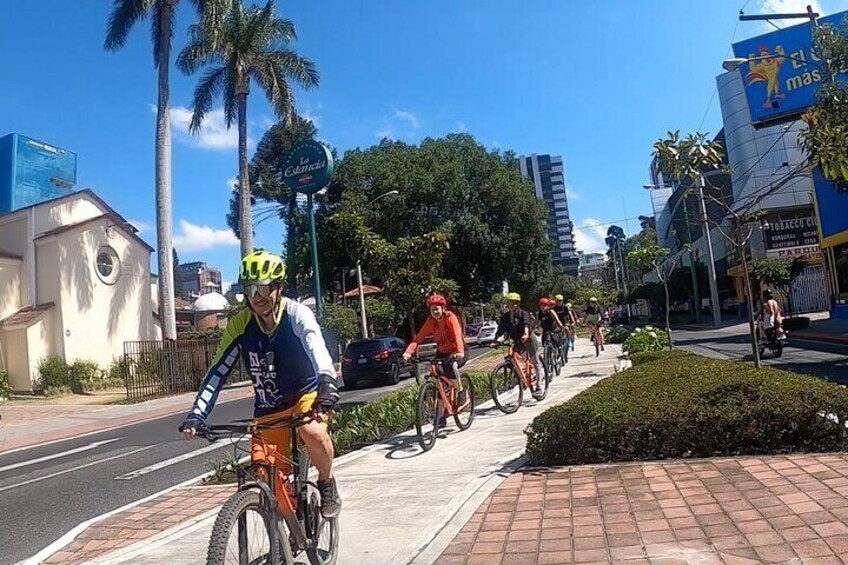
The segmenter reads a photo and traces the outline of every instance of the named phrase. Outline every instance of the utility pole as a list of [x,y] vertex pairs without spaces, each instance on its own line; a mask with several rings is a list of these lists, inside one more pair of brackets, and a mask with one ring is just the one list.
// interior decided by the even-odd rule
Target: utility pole
[[704,175],[698,175],[695,181],[697,186],[700,203],[705,240],[708,254],[708,269],[710,286],[711,302],[711,308],[714,327],[719,327],[721,323],[721,319],[720,304],[718,294],[714,255],[709,223],[703,190],[704,180]]
[[742,21],[766,21],[771,20],[794,19],[804,18],[809,19],[813,27],[815,27],[819,24],[817,20],[820,14],[815,12],[810,4],[806,6],[807,12],[797,13],[774,14],[754,15],[747,15],[740,13],[739,20]]
[[688,209],[685,203],[683,204],[684,218],[686,226],[687,244],[689,245],[690,267],[691,276],[693,287],[693,304],[695,317],[697,323],[701,323],[700,292],[699,289],[694,251],[691,246],[692,244],[692,240],[691,229],[689,223],[689,218]]

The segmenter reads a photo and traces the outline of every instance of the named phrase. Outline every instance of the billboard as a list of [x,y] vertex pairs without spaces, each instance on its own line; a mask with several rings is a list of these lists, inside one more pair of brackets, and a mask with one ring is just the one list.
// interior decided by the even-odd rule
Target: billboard
[[[750,59],[739,67],[743,79],[752,121],[756,124],[779,121],[799,114],[814,103],[816,90],[824,77],[823,67],[820,59],[812,50],[812,31],[810,22],[806,22],[733,44],[734,57]],[[842,12],[818,19],[820,25],[840,26],[848,13]]]
[[769,228],[764,230],[766,253],[767,258],[788,259],[800,256],[805,256],[809,258],[817,258],[820,252],[819,243],[819,236],[816,219],[811,208],[807,211],[792,215],[788,217],[781,215],[773,215],[768,218]]
[[815,194],[815,200],[818,212],[822,246],[829,247],[848,241],[848,193],[838,191],[832,182],[825,178],[820,169],[816,166],[813,170],[813,179]]

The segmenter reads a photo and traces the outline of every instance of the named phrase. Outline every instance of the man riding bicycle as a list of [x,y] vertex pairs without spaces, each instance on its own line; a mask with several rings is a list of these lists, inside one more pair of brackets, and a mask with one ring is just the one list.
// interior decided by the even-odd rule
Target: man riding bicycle
[[539,324],[542,331],[542,343],[543,347],[553,347],[558,354],[562,345],[563,335],[562,331],[564,326],[562,321],[557,314],[555,310],[556,303],[554,299],[541,298],[538,304],[539,308],[538,315]]
[[458,317],[452,312],[446,310],[447,304],[446,298],[438,293],[428,297],[427,304],[431,315],[408,346],[403,356],[404,361],[408,362],[413,357],[421,343],[427,338],[433,336],[436,342],[437,351],[436,360],[440,362],[444,374],[452,376],[458,388],[458,402],[460,406],[465,404],[467,391],[463,390],[459,370],[466,362],[464,337]]
[[591,297],[588,305],[585,310],[585,318],[590,327],[592,338],[595,340],[601,351],[604,351],[604,339],[602,323],[601,322],[603,313],[596,297]]
[[[280,256],[259,249],[241,260],[240,279],[248,306],[229,320],[211,365],[202,383],[191,410],[179,429],[191,440],[204,425],[214,406],[220,391],[240,358],[252,378],[255,396],[254,413],[255,424],[261,425],[298,413],[313,412],[316,418],[300,427],[298,433],[318,471],[318,487],[320,492],[323,516],[330,518],[338,516],[341,509],[341,501],[332,472],[334,449],[323,413],[335,410],[339,400],[335,369],[314,314],[309,308],[283,296],[284,264]],[[290,429],[281,425],[256,432],[251,444],[251,456],[254,462],[272,463],[284,470],[288,468],[287,459],[275,461],[279,456],[287,458],[290,445]],[[283,489],[283,480],[277,483]]]
[[576,317],[572,309],[571,303],[563,303],[564,299],[563,294],[558,294],[554,296],[555,304],[553,308],[563,325],[564,337],[566,341],[565,345],[573,351],[575,344],[573,327],[577,322]]
[[514,352],[522,355],[526,353],[532,361],[538,377],[544,376],[541,352],[541,348],[534,338],[531,329],[530,315],[520,307],[521,298],[518,293],[510,292],[506,297],[509,310],[502,315],[496,332],[495,339],[505,335],[512,340]]

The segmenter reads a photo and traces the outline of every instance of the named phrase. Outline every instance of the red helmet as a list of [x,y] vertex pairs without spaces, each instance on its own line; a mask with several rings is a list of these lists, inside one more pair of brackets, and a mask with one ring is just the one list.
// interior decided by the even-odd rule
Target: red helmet
[[447,305],[447,300],[443,295],[439,294],[434,294],[429,296],[427,300],[427,307],[436,306],[443,306],[443,307]]
[[544,297],[539,299],[538,304],[540,308],[542,308],[550,306],[551,301],[547,298]]

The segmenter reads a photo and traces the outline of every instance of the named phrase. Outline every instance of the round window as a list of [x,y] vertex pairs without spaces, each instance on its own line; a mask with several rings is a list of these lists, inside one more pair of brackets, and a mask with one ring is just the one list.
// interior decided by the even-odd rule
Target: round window
[[118,256],[114,249],[108,246],[104,246],[98,250],[96,258],[96,272],[101,281],[107,284],[114,284],[118,280],[120,273],[120,261]]

